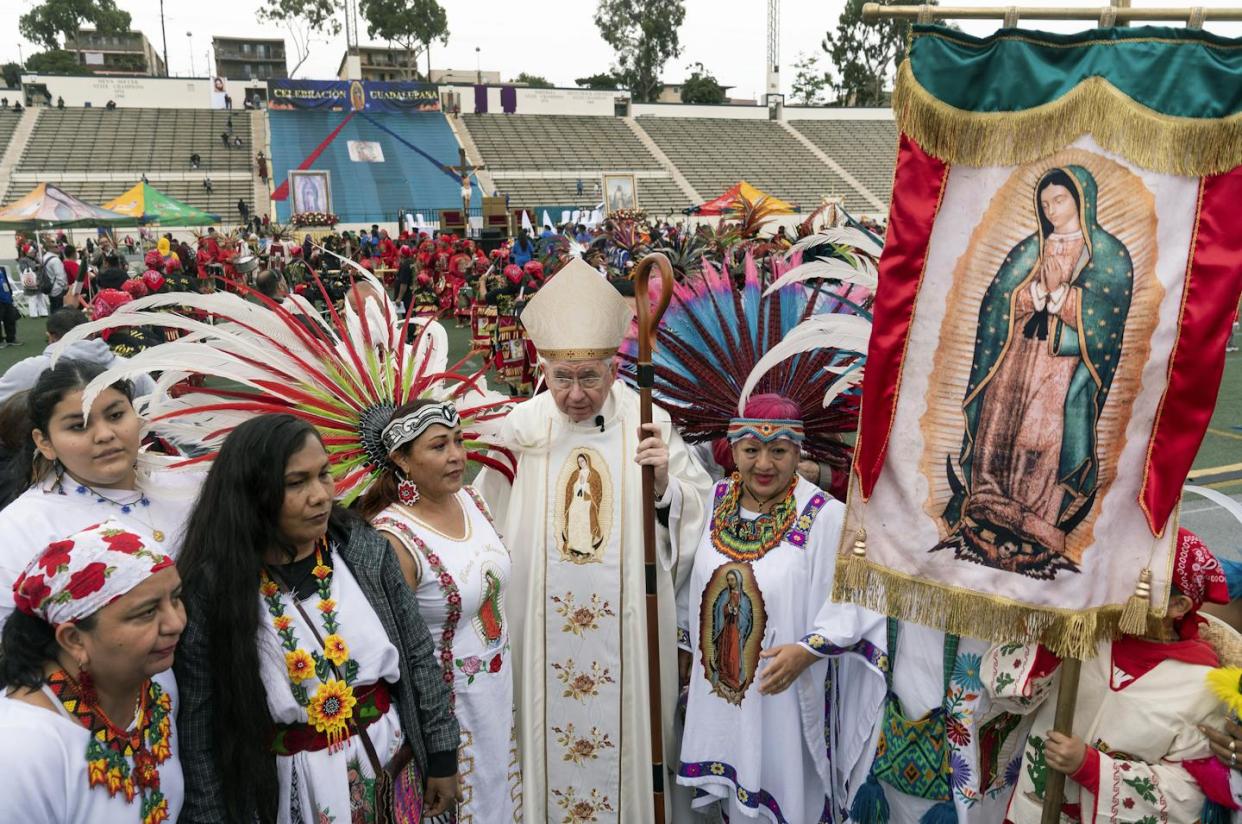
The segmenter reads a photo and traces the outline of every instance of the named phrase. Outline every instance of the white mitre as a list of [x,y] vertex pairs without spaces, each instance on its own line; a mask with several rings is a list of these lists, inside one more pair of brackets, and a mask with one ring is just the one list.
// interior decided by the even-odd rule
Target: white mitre
[[573,258],[541,287],[522,312],[521,319],[530,338],[542,358],[551,361],[597,360],[614,357],[631,323],[633,312],[629,304],[606,279],[579,258]]

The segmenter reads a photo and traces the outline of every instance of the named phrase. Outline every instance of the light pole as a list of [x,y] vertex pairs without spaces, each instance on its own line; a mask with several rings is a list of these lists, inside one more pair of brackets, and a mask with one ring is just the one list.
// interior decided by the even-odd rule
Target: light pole
[[481,48],[477,46],[475,47],[476,57],[476,84],[481,85]]
[[190,59],[190,76],[193,77],[195,73],[193,55],[192,32],[187,30],[186,34],[188,41],[188,51]]

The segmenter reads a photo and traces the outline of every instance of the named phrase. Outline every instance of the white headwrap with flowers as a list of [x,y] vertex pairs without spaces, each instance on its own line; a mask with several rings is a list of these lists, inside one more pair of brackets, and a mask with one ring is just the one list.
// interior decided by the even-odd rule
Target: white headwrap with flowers
[[43,619],[53,626],[76,621],[91,615],[127,593],[157,572],[174,564],[173,559],[154,548],[156,542],[149,536],[145,536],[112,519],[50,544],[33,559],[12,587],[17,610]]

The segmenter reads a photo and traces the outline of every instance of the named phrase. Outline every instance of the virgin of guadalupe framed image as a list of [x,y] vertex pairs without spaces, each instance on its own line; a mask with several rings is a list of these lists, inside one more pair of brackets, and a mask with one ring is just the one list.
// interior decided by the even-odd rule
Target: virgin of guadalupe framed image
[[603,175],[604,194],[606,201],[606,212],[611,213],[624,209],[638,209],[638,201],[635,175],[629,174],[619,174],[617,175]]
[[293,212],[297,214],[311,212],[332,213],[330,174],[327,170],[298,170],[289,173]]

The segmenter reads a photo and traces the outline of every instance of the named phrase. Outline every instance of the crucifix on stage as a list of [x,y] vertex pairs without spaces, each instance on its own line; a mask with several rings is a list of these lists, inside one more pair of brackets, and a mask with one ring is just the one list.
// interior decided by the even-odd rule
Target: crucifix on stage
[[460,175],[461,192],[463,207],[463,221],[468,235],[469,221],[469,206],[471,195],[470,175],[477,170],[484,169],[485,165],[474,166],[468,163],[465,148],[459,148],[459,164],[455,166],[446,166],[445,168]]

